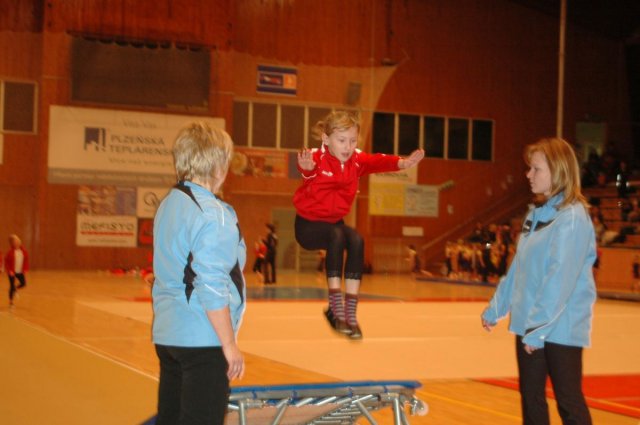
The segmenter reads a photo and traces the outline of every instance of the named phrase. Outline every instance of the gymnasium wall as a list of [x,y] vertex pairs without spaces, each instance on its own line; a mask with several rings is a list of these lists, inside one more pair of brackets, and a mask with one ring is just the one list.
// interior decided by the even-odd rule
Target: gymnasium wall
[[[376,242],[423,245],[462,230],[488,211],[507,209],[511,202],[521,202],[527,190],[521,154],[524,144],[555,133],[558,20],[506,0],[348,0],[294,0],[184,0],[150,1],[29,0],[3,2],[0,18],[0,79],[35,81],[38,88],[37,135],[3,134],[3,160],[0,166],[0,236],[13,232],[21,234],[37,268],[98,268],[144,266],[149,248],[111,248],[77,247],[75,241],[78,186],[47,183],[47,152],[50,105],[136,110],[186,115],[201,114],[224,118],[231,132],[234,99],[336,107],[356,107],[363,115],[362,148],[370,149],[372,113],[376,111],[486,119],[494,120],[494,161],[424,159],[418,170],[418,184],[433,185],[454,182],[439,194],[438,218],[372,216],[368,214],[368,183],[363,179],[352,221],[366,237],[366,259],[376,258]],[[116,39],[167,41],[178,44],[203,46],[211,51],[210,97],[204,111],[79,103],[71,100],[70,62],[72,36],[79,34]],[[567,33],[567,49],[564,136],[572,141],[576,122],[588,116],[616,123],[629,122],[622,44],[570,26]],[[249,246],[264,232],[264,223],[271,220],[271,208],[288,208],[298,180],[287,178],[262,178],[230,175],[224,187],[224,197],[236,208]],[[256,92],[256,67],[265,64],[297,68],[298,82],[296,96],[267,95]],[[627,151],[628,129],[612,125],[610,137],[620,142],[619,150]],[[422,227],[425,235],[411,238],[401,236],[403,226]],[[361,88],[356,100],[347,98],[349,84],[356,82]]]

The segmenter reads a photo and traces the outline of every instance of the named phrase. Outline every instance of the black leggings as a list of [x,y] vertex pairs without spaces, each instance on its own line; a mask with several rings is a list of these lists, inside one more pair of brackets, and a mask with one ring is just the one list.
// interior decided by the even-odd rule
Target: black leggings
[[[14,276],[9,275],[10,288],[9,291],[9,300],[13,300],[15,292],[19,289],[20,289],[26,286],[26,281],[25,277],[23,273],[15,273]],[[20,283],[20,284],[16,289],[15,283],[15,279],[17,279]]]
[[326,278],[342,277],[344,252],[347,251],[346,262],[344,266],[344,275],[345,279],[361,280],[362,276],[364,260],[364,240],[356,230],[344,224],[342,220],[336,223],[331,223],[307,220],[297,214],[295,222],[295,234],[297,242],[304,248],[308,250],[326,250]]

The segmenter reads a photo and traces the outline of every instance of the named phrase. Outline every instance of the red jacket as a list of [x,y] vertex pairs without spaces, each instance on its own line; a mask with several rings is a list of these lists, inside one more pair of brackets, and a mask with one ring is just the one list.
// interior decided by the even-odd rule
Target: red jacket
[[303,178],[303,183],[295,192],[293,200],[298,215],[308,220],[334,223],[344,218],[349,212],[354,199],[358,190],[358,183],[361,176],[374,173],[395,171],[399,170],[398,166],[399,156],[380,154],[370,154],[356,150],[343,167],[338,159],[331,155],[324,145],[319,149],[313,149],[311,153],[316,166],[312,171],[303,170],[298,166]]
[[[5,271],[8,274],[15,273],[15,265],[14,250],[12,247],[7,253],[4,259]],[[22,271],[23,273],[27,272],[29,268],[29,264],[27,251],[23,247],[19,247],[23,254],[23,264]]]

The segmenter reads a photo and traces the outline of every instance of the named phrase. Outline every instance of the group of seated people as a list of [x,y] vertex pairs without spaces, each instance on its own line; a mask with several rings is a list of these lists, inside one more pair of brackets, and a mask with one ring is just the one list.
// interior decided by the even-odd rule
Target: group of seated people
[[[604,216],[603,209],[600,205],[601,201],[598,197],[590,199],[591,208],[590,213],[595,229],[597,242],[601,245],[607,245],[621,243],[625,243],[628,235],[640,234],[640,210],[639,199],[636,195],[632,197],[618,198],[615,215],[607,220]],[[610,226],[606,223],[618,222],[618,226]]]
[[634,192],[634,188],[630,185],[630,179],[633,174],[628,162],[624,159],[620,159],[613,153],[611,149],[605,149],[605,152],[600,156],[594,150],[590,153],[587,161],[582,165],[581,182],[583,188],[599,187],[603,188],[612,185],[616,186],[619,198],[624,198],[630,193]]
[[456,242],[447,242],[445,249],[445,268],[443,272],[448,278],[457,280],[478,281],[489,283],[497,283],[500,277],[505,274],[515,252],[515,246],[520,229],[516,226],[509,224],[491,224],[487,226],[477,223],[473,232],[467,239],[461,239]]

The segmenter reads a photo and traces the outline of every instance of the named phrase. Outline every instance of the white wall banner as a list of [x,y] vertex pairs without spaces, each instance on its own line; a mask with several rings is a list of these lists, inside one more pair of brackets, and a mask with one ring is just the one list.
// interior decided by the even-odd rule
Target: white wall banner
[[77,214],[77,223],[76,244],[79,246],[90,246],[94,247],[98,246],[109,247],[136,247],[137,243],[137,218],[134,216],[102,216]]
[[191,121],[205,121],[213,127],[224,128],[225,124],[224,119],[201,116],[188,116],[114,110],[70,107],[51,105],[50,112],[48,165],[48,183],[117,185],[128,186],[172,186],[175,182],[175,174],[171,150],[176,136],[180,128]]

